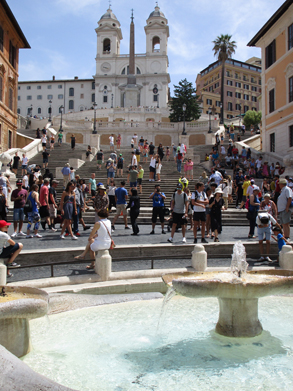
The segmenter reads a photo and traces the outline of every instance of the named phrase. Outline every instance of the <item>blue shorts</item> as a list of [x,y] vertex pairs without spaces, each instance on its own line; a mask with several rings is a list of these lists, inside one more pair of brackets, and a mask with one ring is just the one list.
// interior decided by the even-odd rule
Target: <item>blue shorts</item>
[[1,254],[0,253],[0,258],[10,258],[10,257],[13,253],[19,249],[19,244],[17,243],[16,242],[14,246],[10,245],[7,247],[3,248],[3,250]]
[[137,187],[137,181],[135,182],[130,182],[130,187],[132,188],[133,187]]
[[258,227],[258,237],[259,241],[265,240],[264,239],[264,233],[265,235],[265,239],[266,241],[270,241],[271,239],[271,229],[269,225],[268,227],[264,227],[262,228]]
[[15,208],[13,214],[13,221],[23,221],[24,219],[24,208]]
[[26,169],[27,167],[27,165],[22,165],[21,167],[22,169]]
[[107,178],[114,178],[115,177],[115,173],[113,172],[107,172]]

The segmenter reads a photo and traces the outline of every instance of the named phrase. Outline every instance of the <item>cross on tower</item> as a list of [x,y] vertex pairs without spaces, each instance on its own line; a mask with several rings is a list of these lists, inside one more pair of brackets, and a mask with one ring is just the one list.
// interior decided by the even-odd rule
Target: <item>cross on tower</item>
[[130,10],[132,11],[131,18],[131,22],[133,23],[134,16],[133,15],[133,9]]
[[111,0],[109,0],[109,9],[111,9]]

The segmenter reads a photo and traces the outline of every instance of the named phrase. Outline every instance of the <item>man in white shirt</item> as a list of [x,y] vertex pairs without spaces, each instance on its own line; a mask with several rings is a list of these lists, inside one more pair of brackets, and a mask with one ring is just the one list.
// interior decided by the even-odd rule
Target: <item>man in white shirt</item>
[[203,182],[198,182],[195,187],[195,191],[192,195],[191,200],[194,212],[193,215],[194,226],[193,227],[194,239],[194,243],[197,243],[197,229],[201,221],[201,236],[202,234],[201,242],[204,243],[208,243],[205,238],[205,233],[206,211],[206,206],[209,202],[207,197],[204,191],[205,186]]
[[218,171],[212,168],[211,170],[212,174],[209,178],[209,183],[213,177],[218,186],[220,183],[223,179],[223,178],[222,174]]
[[156,168],[156,160],[152,155],[150,162],[149,168],[150,172],[149,181],[154,181],[154,175]]
[[137,158],[135,152],[136,151],[132,151],[132,153],[131,166],[137,166]]
[[291,216],[291,212],[290,208],[292,200],[292,193],[291,189],[287,186],[287,181],[285,178],[281,178],[280,180],[279,178],[279,186],[281,190],[280,194],[277,200],[277,205],[279,218],[280,222],[283,226],[284,236],[287,240],[290,238],[290,228]]
[[[9,271],[9,269],[14,268],[20,267],[20,265],[15,262],[14,262],[16,257],[21,251],[23,247],[23,244],[19,243],[15,243],[10,237],[8,234],[8,228],[11,224],[12,223],[8,223],[4,220],[0,220],[0,257],[1,259],[5,259],[9,258],[9,260],[7,264],[7,277],[11,277],[13,276]],[[8,242],[9,246],[6,246]]]
[[114,151],[114,137],[112,133],[110,137],[109,135],[110,149],[110,151]]

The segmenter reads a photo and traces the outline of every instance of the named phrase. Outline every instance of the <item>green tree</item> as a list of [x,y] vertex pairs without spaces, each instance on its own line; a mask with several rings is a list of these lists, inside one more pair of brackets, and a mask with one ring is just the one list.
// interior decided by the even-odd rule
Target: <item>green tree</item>
[[231,35],[225,34],[227,35],[222,35],[217,37],[216,40],[212,41],[214,45],[213,49],[214,53],[214,55],[218,57],[218,61],[220,61],[222,66],[221,87],[221,101],[222,105],[221,112],[221,119],[220,123],[223,124],[224,101],[224,87],[225,67],[225,63],[229,57],[230,59],[233,53],[235,53],[235,49],[237,48],[236,42],[235,41],[231,41],[232,35]]
[[180,81],[178,86],[174,86],[174,95],[169,103],[170,110],[171,112],[169,117],[171,122],[183,122],[183,110],[182,108],[183,104],[186,104],[185,119],[187,121],[197,120],[201,115],[198,102],[198,96],[196,95],[196,91],[191,82],[188,82],[186,78]]
[[261,122],[262,116],[262,111],[248,110],[243,118],[243,122],[247,130],[248,128],[248,131],[251,127],[252,126],[256,126]]

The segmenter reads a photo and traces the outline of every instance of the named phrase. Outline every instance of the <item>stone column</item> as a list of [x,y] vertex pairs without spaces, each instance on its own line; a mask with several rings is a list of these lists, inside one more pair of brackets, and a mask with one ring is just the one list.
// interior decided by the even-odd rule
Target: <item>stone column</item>
[[289,245],[284,245],[282,248],[282,249],[279,254],[279,264],[282,269],[289,270],[293,270],[293,254],[292,247]]
[[192,253],[192,267],[193,267],[195,271],[205,271],[207,267],[207,253],[203,245],[198,244],[194,246],[194,250]]
[[5,259],[0,259],[0,286],[5,286],[7,282],[7,268],[5,264],[4,263]]
[[101,250],[96,253],[95,262],[95,273],[99,275],[101,277],[102,281],[107,281],[109,278],[111,273],[112,263],[112,258],[108,250]]

